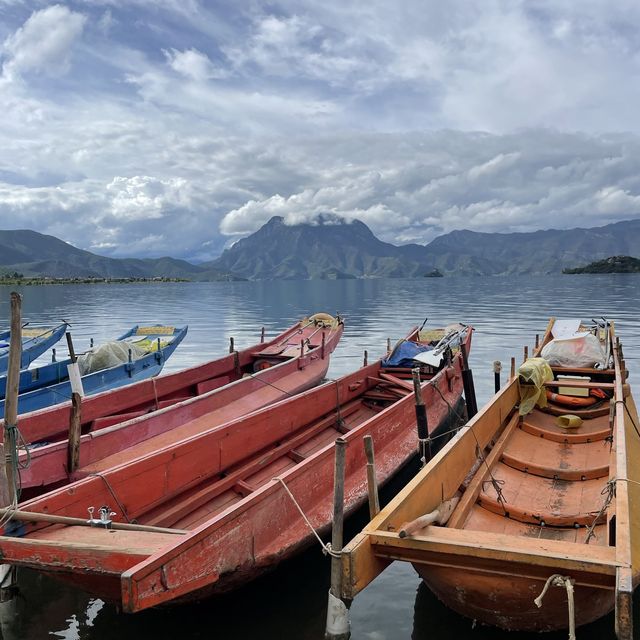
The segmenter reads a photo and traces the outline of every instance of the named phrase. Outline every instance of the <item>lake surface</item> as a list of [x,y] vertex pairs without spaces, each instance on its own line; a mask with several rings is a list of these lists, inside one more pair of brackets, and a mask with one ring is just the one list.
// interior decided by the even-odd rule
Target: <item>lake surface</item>
[[[23,287],[23,321],[54,324],[61,318],[71,321],[76,351],[86,350],[91,337],[98,343],[114,338],[135,323],[189,324],[189,333],[165,367],[165,373],[220,356],[228,349],[229,337],[234,337],[237,349],[258,342],[262,325],[271,336],[311,312],[340,312],[346,319],[344,338],[332,358],[329,376],[333,379],[360,367],[365,348],[372,360],[383,353],[388,338],[395,342],[414,325],[441,326],[458,320],[476,327],[470,360],[480,406],[493,394],[493,360],[502,360],[505,380],[511,356],[521,360],[525,343],[531,348],[536,333],[543,335],[549,316],[590,318],[604,316],[615,321],[637,400],[640,377],[640,277],[632,274],[509,278],[438,278],[434,279],[213,283],[158,283],[119,285],[74,285]],[[154,610],[131,616],[118,613],[114,607],[30,571],[20,572],[21,591],[13,616],[2,624],[3,640],[58,638],[77,640],[209,638],[322,639],[324,632],[329,563],[316,546],[276,571],[232,595],[191,605]],[[355,600],[351,609],[352,637],[373,640],[475,638],[526,638],[526,634],[508,634],[473,624],[443,607],[420,582],[410,565],[394,564]],[[578,631],[578,638],[614,638],[612,616]],[[10,287],[0,287],[0,326],[8,324]],[[364,523],[363,515],[348,524],[347,536],[355,533]],[[564,632],[543,636],[551,640],[568,637]],[[58,357],[66,355],[66,345],[58,344]],[[636,597],[636,628],[640,606]],[[51,360],[48,353],[39,362]]]

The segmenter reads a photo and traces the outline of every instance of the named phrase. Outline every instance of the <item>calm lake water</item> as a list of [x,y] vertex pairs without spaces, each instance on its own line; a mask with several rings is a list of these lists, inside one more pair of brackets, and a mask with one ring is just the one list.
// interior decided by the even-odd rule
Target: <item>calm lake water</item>
[[[231,335],[239,349],[258,341],[262,325],[271,336],[310,312],[340,312],[347,320],[343,339],[333,357],[329,377],[336,378],[360,366],[365,348],[372,359],[382,354],[388,337],[395,341],[428,316],[428,326],[438,326],[459,320],[476,327],[470,361],[480,406],[493,394],[492,361],[501,360],[507,375],[511,356],[521,359],[524,344],[533,345],[535,333],[543,334],[549,316],[590,318],[604,316],[616,321],[637,400],[640,377],[640,276],[618,275],[497,278],[463,278],[247,283],[192,283],[24,287],[23,319],[36,323],[56,323],[61,317],[71,322],[77,352],[86,349],[92,336],[97,344],[115,337],[137,322],[189,324],[189,333],[165,367],[165,373],[220,356],[227,350]],[[20,573],[21,592],[13,618],[5,621],[1,631],[4,640],[54,638],[102,640],[216,638],[323,639],[330,562],[316,546],[269,575],[234,594],[193,605],[160,609],[131,616],[118,613],[114,607],[27,570]],[[410,565],[394,564],[355,600],[351,610],[352,638],[369,640],[476,638],[527,638],[525,634],[508,634],[473,624],[443,607],[420,582]],[[578,631],[578,638],[614,638],[612,616]],[[10,287],[0,287],[0,325],[8,324]],[[347,536],[354,534],[365,522],[358,515],[348,526]],[[568,637],[564,632],[543,636],[551,640]],[[636,597],[636,630],[640,629],[639,603]],[[65,356],[65,345],[59,343],[59,357]],[[48,353],[40,362],[51,359]]]

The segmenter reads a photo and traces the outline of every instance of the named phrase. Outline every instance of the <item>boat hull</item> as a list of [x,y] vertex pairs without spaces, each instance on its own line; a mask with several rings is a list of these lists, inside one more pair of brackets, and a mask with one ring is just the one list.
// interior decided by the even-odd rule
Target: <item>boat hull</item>
[[[538,608],[533,601],[543,590],[545,579],[511,575],[500,575],[495,571],[484,573],[478,571],[453,569],[415,563],[414,567],[431,591],[447,606],[459,614],[474,620],[510,631],[544,632],[565,629],[569,626],[567,593],[565,588],[550,587],[544,597],[542,607]],[[576,584],[574,593],[576,626],[582,626],[598,619],[614,609],[614,590]],[[524,573],[528,568],[522,567]]]
[[[21,480],[25,498],[29,499],[43,492],[48,487],[59,486],[83,475],[83,468],[111,459],[114,466],[194,433],[172,431],[188,422],[194,430],[220,424],[317,385],[327,374],[331,355],[341,337],[344,325],[340,324],[330,332],[323,348],[319,347],[249,376],[230,381],[230,376],[236,376],[275,341],[265,343],[210,363],[147,382],[129,385],[88,398],[82,405],[83,434],[80,441],[80,467],[72,477],[67,471],[68,442],[64,434],[56,434],[56,423],[67,431],[70,412],[68,405],[28,414],[21,419],[21,430],[26,440],[31,441],[53,436],[54,441],[30,450],[30,466],[22,471]],[[292,328],[278,337],[299,333]],[[98,471],[93,467],[88,473]]]
[[[85,526],[49,527],[38,524],[7,532],[0,540],[0,550],[5,561],[46,571],[106,599],[115,600],[127,613],[231,590],[268,571],[314,542],[315,538],[301,511],[316,532],[328,532],[333,516],[334,442],[339,435],[346,441],[344,508],[349,515],[365,503],[368,495],[364,436],[374,438],[377,482],[383,486],[417,454],[416,404],[410,379],[399,379],[377,361],[347,376],[238,419],[153,451],[148,455],[92,475],[20,506],[26,511],[86,519],[87,505],[112,504],[118,495],[118,517],[155,529],[151,532],[99,529]],[[422,386],[431,436],[446,436],[462,413],[462,358],[458,356]]]

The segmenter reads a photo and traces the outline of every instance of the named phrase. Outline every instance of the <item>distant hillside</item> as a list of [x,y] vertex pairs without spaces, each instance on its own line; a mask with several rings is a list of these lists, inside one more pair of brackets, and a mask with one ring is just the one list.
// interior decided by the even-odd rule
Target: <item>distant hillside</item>
[[193,265],[185,261],[167,257],[155,259],[117,259],[104,257],[79,249],[54,237],[27,230],[0,230],[0,272],[5,273],[18,272],[28,276],[44,276],[65,278],[76,277],[102,277],[115,278],[138,277],[145,278],[158,277],[181,278],[192,280],[226,280],[239,278],[214,268]]
[[425,247],[417,244],[398,246],[380,241],[363,222],[346,223],[327,216],[317,224],[285,225],[282,217],[274,217],[255,233],[239,241],[209,265],[254,280],[344,277],[412,277],[435,271],[445,275],[512,275],[561,273],[562,269],[615,254],[630,253],[640,242],[640,220],[627,221],[591,229],[550,230],[528,233],[483,233],[464,230],[451,232],[438,237]]
[[330,216],[325,216],[316,224],[285,225],[282,217],[275,217],[253,234],[239,241],[223,253],[221,257],[207,264],[215,268],[233,273],[252,280],[289,279],[335,279],[354,277],[408,277],[422,274],[421,266],[426,256],[425,247],[420,245],[397,246],[380,241],[363,222],[357,221],[347,223]]
[[468,231],[455,231],[436,238],[426,247],[429,257],[435,267],[445,274],[485,275],[548,274],[560,273],[563,269],[616,255],[628,255],[637,251],[640,241],[640,220],[631,220],[590,229],[548,230],[525,233],[483,233]]
[[566,274],[587,274],[610,273],[640,273],[640,260],[629,256],[613,256],[602,260],[593,262],[583,267],[579,267],[570,269],[568,268],[562,271]]

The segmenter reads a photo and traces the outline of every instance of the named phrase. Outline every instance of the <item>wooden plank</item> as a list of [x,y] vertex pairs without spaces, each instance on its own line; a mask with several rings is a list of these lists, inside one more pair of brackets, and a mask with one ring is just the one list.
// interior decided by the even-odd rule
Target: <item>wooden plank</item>
[[[145,523],[152,525],[162,524],[169,526],[217,496],[241,483],[243,479],[250,476],[257,471],[270,463],[294,450],[315,434],[333,425],[337,428],[335,412],[331,415],[306,428],[303,432],[285,440],[278,446],[252,459],[234,470],[228,470],[227,475],[216,481],[210,481],[200,489],[169,507],[162,507],[154,511],[153,516],[145,518]],[[341,414],[343,418],[356,411],[360,403],[356,400],[341,409]],[[252,488],[245,493],[247,495],[256,489]],[[245,490],[251,487],[246,485]]]
[[397,377],[388,373],[382,372],[381,371],[380,376],[383,379],[409,391],[409,392],[413,393],[413,384]]
[[554,540],[530,538],[480,531],[471,531],[431,526],[426,528],[424,535],[402,538],[396,533],[380,531],[369,533],[375,553],[393,554],[393,550],[412,552],[417,552],[412,557],[418,559],[421,553],[445,554],[464,557],[466,562],[472,563],[474,558],[488,559],[497,562],[515,562],[538,566],[553,567],[569,571],[573,569],[603,575],[610,576],[612,586],[619,566],[614,547],[591,545]]
[[[486,446],[519,400],[518,384],[515,379],[503,387],[490,403],[484,406],[468,424],[429,462],[367,526],[364,531],[345,547],[342,553],[348,556],[342,566],[349,575],[344,589],[353,597],[368,585],[386,566],[376,558],[367,539],[368,535],[381,531],[398,531],[403,523],[410,521],[438,507],[442,501],[452,497],[477,459],[476,438],[482,449]],[[470,428],[473,424],[474,433]]]
[[596,388],[601,389],[614,390],[616,383],[598,382],[573,381],[567,380],[561,381],[559,380],[555,380],[543,383],[545,387],[563,387],[583,389],[591,389]]
[[485,461],[481,463],[476,473],[461,498],[457,506],[447,524],[448,528],[458,528],[463,526],[470,510],[476,502],[482,488],[483,484],[489,476],[489,471],[495,463],[499,461],[504,451],[513,432],[517,426],[519,421],[519,414],[515,412],[505,427],[503,432],[489,453],[484,455]]
[[552,334],[553,325],[555,324],[555,317],[550,317],[548,324],[542,339],[539,343],[538,348],[534,349],[532,353],[533,357],[538,357],[542,349],[550,339]]

